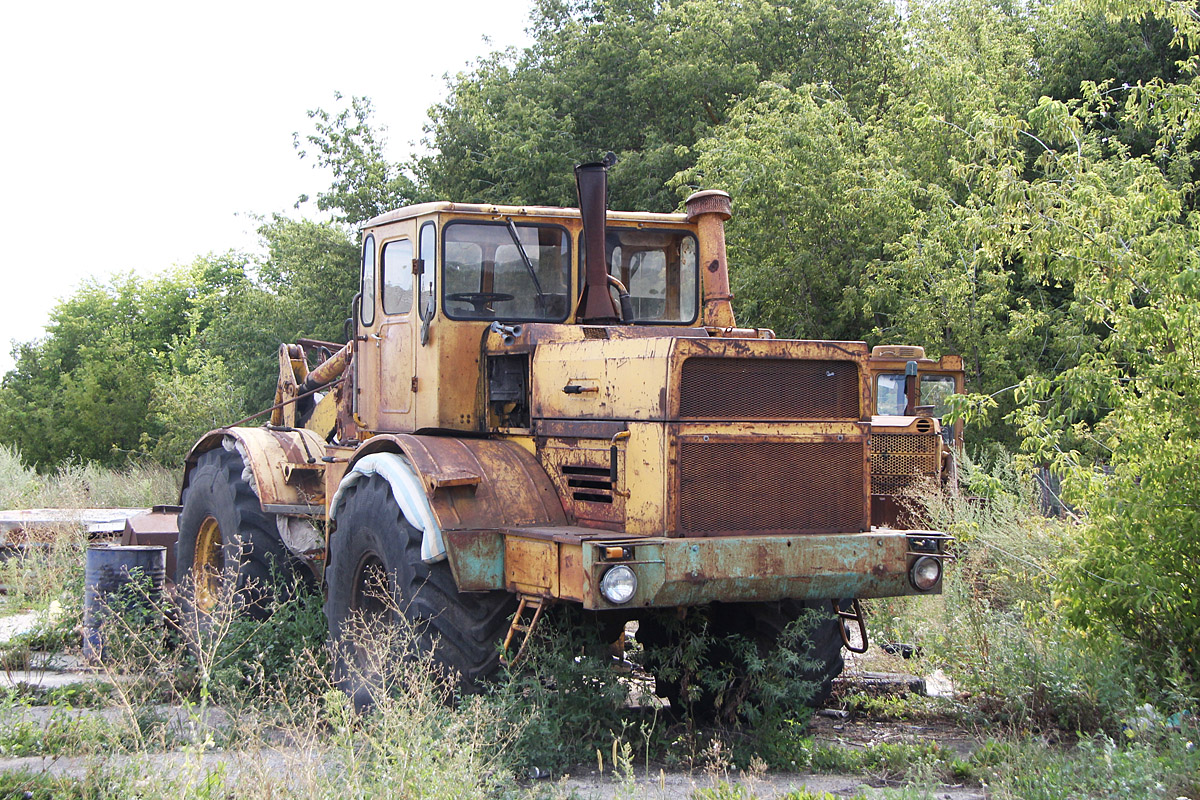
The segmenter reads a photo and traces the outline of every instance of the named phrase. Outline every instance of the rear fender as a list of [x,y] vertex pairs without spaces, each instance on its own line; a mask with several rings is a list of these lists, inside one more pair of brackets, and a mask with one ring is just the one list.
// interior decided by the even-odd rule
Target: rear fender
[[314,432],[304,429],[279,430],[262,427],[229,427],[209,432],[196,443],[186,458],[183,488],[187,485],[200,454],[221,447],[239,452],[245,466],[243,477],[255,491],[265,512],[279,514],[325,516],[324,468],[325,442]]

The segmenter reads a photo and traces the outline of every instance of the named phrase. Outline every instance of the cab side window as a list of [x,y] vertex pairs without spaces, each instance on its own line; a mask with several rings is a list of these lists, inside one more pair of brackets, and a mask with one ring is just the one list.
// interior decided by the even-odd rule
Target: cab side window
[[390,315],[407,313],[411,309],[413,301],[413,249],[412,242],[408,240],[397,240],[384,244],[382,260],[383,311]]
[[375,264],[375,239],[369,234],[364,242],[361,264],[360,301],[360,321],[363,326],[371,326],[374,320],[376,275]]
[[419,243],[419,256],[423,261],[423,270],[420,276],[418,308],[420,316],[424,319],[431,315],[435,307],[435,296],[434,292],[436,269],[436,227],[434,223],[426,223],[421,227]]

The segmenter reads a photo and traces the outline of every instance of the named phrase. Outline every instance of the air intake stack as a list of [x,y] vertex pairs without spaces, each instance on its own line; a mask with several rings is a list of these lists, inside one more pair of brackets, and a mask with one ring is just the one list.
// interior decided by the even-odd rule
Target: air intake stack
[[703,283],[703,324],[708,327],[719,328],[733,328],[736,324],[731,304],[732,296],[729,285],[724,224],[731,216],[731,200],[727,193],[717,190],[707,190],[695,193],[688,197],[685,204],[688,222],[697,221],[699,229],[699,253]]
[[611,323],[620,321],[621,316],[612,299],[609,289],[609,279],[605,255],[605,244],[607,209],[607,164],[603,162],[594,162],[575,166],[575,171],[585,243],[584,256],[585,280],[576,315],[579,322],[594,323]]

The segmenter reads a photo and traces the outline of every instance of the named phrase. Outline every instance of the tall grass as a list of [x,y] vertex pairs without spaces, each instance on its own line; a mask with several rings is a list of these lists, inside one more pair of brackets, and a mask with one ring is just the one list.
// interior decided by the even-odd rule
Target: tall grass
[[0,444],[0,509],[37,508],[84,508],[143,507],[177,502],[181,471],[169,469],[153,462],[132,463],[123,469],[110,469],[91,463],[68,463],[47,474],[40,474],[26,465],[15,448]]
[[1141,696],[1135,691],[1137,663],[1118,642],[1071,629],[1057,609],[1056,594],[1061,566],[1074,553],[1077,524],[1072,518],[1052,519],[1040,514],[1032,478],[1020,472],[1009,455],[997,449],[976,461],[965,459],[961,465],[962,492],[956,496],[933,491],[918,499],[929,515],[931,527],[954,534],[957,560],[948,566],[942,596],[871,601],[878,637],[918,644],[925,654],[924,668],[942,667],[960,690],[970,696],[973,712],[1018,731],[1057,729],[1068,732],[1119,731],[1122,718],[1142,702],[1177,705],[1165,692],[1153,697]]
[[[456,683],[416,643],[420,637],[394,609],[389,624],[358,622],[342,635],[341,645],[354,645],[360,657],[351,661],[327,650],[319,597],[301,596],[247,615],[243,596],[230,590],[220,592],[216,606],[203,614],[155,603],[134,586],[125,611],[107,620],[108,669],[114,671],[114,698],[125,713],[128,749],[141,756],[169,749],[199,756],[166,775],[141,775],[141,797],[207,794],[252,798],[299,797],[492,798],[512,777],[508,754],[519,729],[481,697],[455,702]],[[330,657],[373,686],[371,713],[358,713],[336,683],[330,668]],[[137,723],[147,707],[168,698],[187,712],[186,722],[171,729]],[[213,748],[239,751],[218,763],[202,756]]]

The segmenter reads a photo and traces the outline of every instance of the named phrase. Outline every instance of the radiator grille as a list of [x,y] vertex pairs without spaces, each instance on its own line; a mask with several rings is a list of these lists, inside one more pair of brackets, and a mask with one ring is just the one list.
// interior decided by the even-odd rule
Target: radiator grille
[[923,435],[919,434],[873,434],[871,438],[871,469],[873,494],[896,494],[915,484],[920,477],[937,475],[938,470],[939,442],[937,433]]
[[871,475],[871,493],[875,495],[905,495],[921,485],[922,477],[918,476]]
[[857,364],[851,361],[786,359],[693,357],[685,360],[681,368],[679,416],[684,419],[772,419],[795,420],[837,419],[854,420],[859,419],[859,380]]
[[864,439],[837,442],[681,442],[679,449],[679,487],[680,531],[685,535],[728,533],[810,533],[861,530],[867,527],[864,491]]

